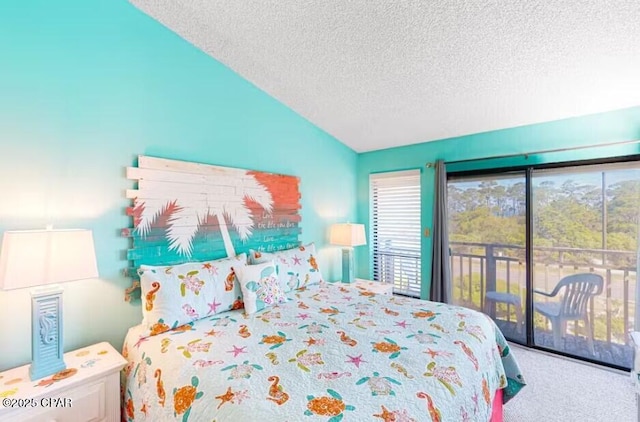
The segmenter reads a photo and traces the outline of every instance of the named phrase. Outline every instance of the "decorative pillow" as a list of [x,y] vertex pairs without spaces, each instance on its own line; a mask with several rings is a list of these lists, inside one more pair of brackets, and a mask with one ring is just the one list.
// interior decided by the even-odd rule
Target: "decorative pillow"
[[142,299],[143,324],[149,330],[147,335],[155,335],[208,316],[229,310],[242,308],[242,293],[233,268],[245,266],[247,258],[246,254],[242,254],[235,257],[203,262],[193,262],[172,266],[157,266],[141,265],[139,271]]
[[261,263],[266,261],[273,260],[278,267],[279,280],[283,291],[286,292],[304,287],[308,285],[316,284],[322,281],[322,276],[317,264],[316,255],[316,251],[314,243],[287,250],[272,253],[268,253],[250,250],[249,255],[249,263],[254,264]]
[[278,278],[277,268],[273,261],[270,261],[255,265],[247,265],[237,268],[236,272],[243,295],[244,306],[246,315],[252,314],[260,310],[278,303],[286,302],[287,298],[281,288]]

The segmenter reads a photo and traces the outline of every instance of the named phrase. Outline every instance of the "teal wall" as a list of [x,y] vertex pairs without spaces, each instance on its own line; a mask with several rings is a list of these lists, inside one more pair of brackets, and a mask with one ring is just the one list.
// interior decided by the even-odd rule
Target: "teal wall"
[[[59,228],[73,227],[93,229],[101,279],[64,284],[65,351],[105,340],[120,348],[127,329],[141,321],[141,305],[124,303],[123,292],[129,281],[119,273],[127,264],[123,254],[129,242],[119,236],[119,230],[132,224],[123,209],[130,204],[123,192],[134,184],[125,178],[125,166],[131,166],[139,154],[296,175],[301,178],[302,206],[302,242],[315,241],[320,248],[320,266],[328,280],[340,278],[340,249],[327,246],[328,225],[337,221],[355,220],[356,204],[355,198],[357,154],[123,0],[72,0],[56,1],[2,0],[0,10],[0,231],[41,228],[50,223]],[[0,291],[0,371],[30,361],[30,298],[27,290]]]
[[[433,168],[425,168],[426,163],[438,160],[453,161],[575,147],[633,140],[640,140],[640,106],[629,109],[495,131],[367,153],[359,155],[357,173],[358,221],[370,226],[369,191],[368,177],[372,173],[411,169],[421,169],[422,227],[432,229],[435,172]],[[530,155],[526,158],[522,157],[461,164],[448,166],[447,171],[455,171],[537,164],[640,154],[640,144],[628,144],[623,146],[592,148],[563,152]],[[427,299],[430,285],[432,243],[431,237],[422,237],[422,297]],[[357,276],[365,278],[371,276],[370,253],[367,248],[356,248],[357,266]]]

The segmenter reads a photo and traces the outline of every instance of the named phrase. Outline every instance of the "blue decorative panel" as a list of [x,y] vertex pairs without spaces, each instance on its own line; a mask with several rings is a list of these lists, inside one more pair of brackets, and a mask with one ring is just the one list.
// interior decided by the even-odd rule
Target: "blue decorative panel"
[[45,292],[32,294],[32,363],[29,371],[31,380],[39,379],[58,372],[66,368],[63,357],[62,314],[62,291],[58,289],[54,290],[49,289]]

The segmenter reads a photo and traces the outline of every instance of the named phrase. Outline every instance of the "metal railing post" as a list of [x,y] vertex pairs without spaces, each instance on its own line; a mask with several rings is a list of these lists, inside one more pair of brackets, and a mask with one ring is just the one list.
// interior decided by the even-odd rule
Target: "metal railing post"
[[[489,291],[496,291],[496,277],[497,273],[496,262],[494,254],[494,245],[486,245],[485,248],[486,270],[486,289],[484,293],[481,292],[481,294],[485,294]],[[496,305],[497,304],[493,303],[490,308],[490,317],[495,320],[496,309]]]

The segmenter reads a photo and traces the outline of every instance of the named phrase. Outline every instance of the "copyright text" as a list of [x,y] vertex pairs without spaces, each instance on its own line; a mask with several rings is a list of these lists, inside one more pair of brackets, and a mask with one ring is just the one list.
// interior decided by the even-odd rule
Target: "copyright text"
[[37,407],[50,408],[59,408],[72,407],[72,398],[63,398],[59,397],[55,398],[43,397],[45,398],[33,399],[2,398],[2,406],[6,408],[33,408]]

